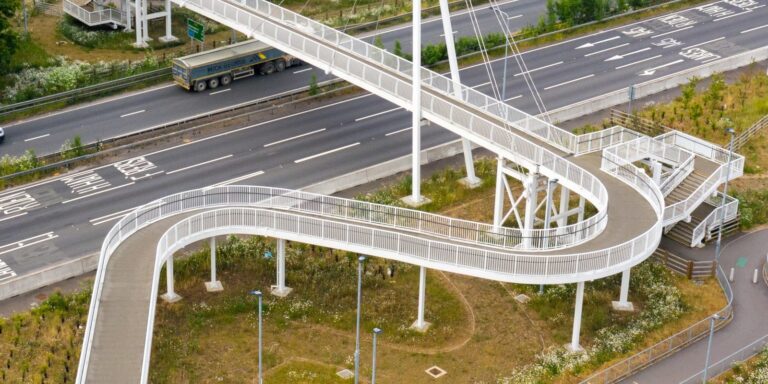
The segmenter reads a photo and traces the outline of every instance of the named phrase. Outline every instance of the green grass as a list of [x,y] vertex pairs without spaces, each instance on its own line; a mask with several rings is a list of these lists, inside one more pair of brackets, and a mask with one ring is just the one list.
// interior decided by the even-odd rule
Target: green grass
[[268,384],[290,383],[295,384],[349,384],[351,380],[345,380],[336,375],[337,369],[336,367],[303,361],[293,361],[275,368],[272,372],[268,372],[265,376],[265,383]]

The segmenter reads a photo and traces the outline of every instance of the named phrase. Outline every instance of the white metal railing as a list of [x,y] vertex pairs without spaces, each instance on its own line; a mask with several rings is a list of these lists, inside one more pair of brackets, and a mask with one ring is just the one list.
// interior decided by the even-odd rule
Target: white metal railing
[[[760,353],[768,347],[768,334],[763,336],[742,348],[708,367],[707,373],[709,378],[713,378],[723,373],[732,368],[735,364],[743,362]],[[703,382],[704,369],[701,370],[679,384],[697,384]]]
[[584,154],[599,150],[628,141],[643,137],[643,135],[630,129],[620,126],[613,127],[597,131],[576,136],[577,145],[575,149],[575,154]]
[[660,188],[664,196],[668,195],[686,178],[694,171],[695,155],[691,154],[691,156],[682,163],[677,165],[674,169],[660,185]]
[[103,24],[112,23],[120,25],[127,25],[127,15],[119,10],[111,8],[106,8],[101,10],[91,11],[87,10],[68,0],[63,0],[63,10],[68,14],[86,24],[92,26]]
[[[656,137],[655,140],[657,140],[683,148],[705,158],[720,164],[724,164],[728,162],[728,149],[719,146],[713,143],[704,140],[679,131],[671,131]],[[731,162],[732,166],[730,179],[738,178],[743,175],[744,157],[734,152],[731,155]]]
[[641,193],[651,205],[655,212],[660,218],[663,214],[665,205],[664,198],[660,190],[649,176],[644,171],[633,164],[643,152],[644,139],[638,139],[633,141],[604,149],[602,155],[601,170],[611,174],[632,187]]
[[[722,194],[721,192],[717,192],[717,197],[712,197],[710,196],[707,202],[716,208],[708,214],[693,230],[691,242],[691,246],[698,244],[708,235],[711,229],[720,225],[721,217],[721,213],[723,209],[725,210],[724,220],[727,221],[735,218],[738,212],[738,208],[739,202],[736,198]],[[723,195],[726,199],[726,203],[724,207],[722,205],[722,201]]]

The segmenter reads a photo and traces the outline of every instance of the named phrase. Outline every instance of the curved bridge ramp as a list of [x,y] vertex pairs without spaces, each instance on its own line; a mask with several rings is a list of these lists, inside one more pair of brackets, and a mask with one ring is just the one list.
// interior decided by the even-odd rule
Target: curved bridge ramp
[[[102,248],[77,382],[99,383],[146,382],[160,270],[167,257],[188,244],[213,236],[233,233],[263,235],[331,247],[410,263],[450,272],[510,282],[569,281],[575,278],[583,280],[605,276],[608,265],[624,269],[636,262],[626,250],[606,256],[603,252],[589,252],[588,248],[604,248],[607,239],[602,236],[574,247],[543,252],[519,250],[498,243],[499,236],[516,236],[514,232],[495,233],[489,226],[409,210],[302,192],[264,187],[229,186],[181,193],[148,204],[129,214],[112,228]],[[655,248],[655,243],[646,246]]]

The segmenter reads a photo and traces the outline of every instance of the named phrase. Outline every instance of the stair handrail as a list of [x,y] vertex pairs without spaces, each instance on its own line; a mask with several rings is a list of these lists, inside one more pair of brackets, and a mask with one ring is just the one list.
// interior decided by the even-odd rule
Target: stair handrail
[[692,230],[691,247],[695,246],[703,240],[707,233],[714,225],[720,225],[718,222],[720,218],[720,212],[725,208],[725,213],[724,220],[730,220],[737,216],[739,200],[733,197],[718,192],[717,197],[721,199],[726,198],[726,203],[724,208],[720,201],[714,201],[714,197],[711,196],[708,203],[716,207]]

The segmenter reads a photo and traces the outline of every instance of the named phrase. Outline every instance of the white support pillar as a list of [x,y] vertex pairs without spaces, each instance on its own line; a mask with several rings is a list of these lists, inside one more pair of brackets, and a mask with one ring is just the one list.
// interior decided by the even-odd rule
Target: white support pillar
[[167,288],[167,292],[160,297],[164,300],[169,303],[173,303],[181,300],[181,296],[175,293],[174,286],[174,273],[173,268],[174,258],[171,254],[166,261],[166,272]]
[[[143,39],[143,28],[144,24],[143,9],[142,0],[135,0],[134,4],[135,24],[136,40],[133,47],[139,48],[143,48],[148,46]],[[143,1],[149,1],[145,0]]]
[[286,241],[283,239],[277,239],[277,255],[276,264],[277,284],[271,286],[271,294],[280,297],[286,297],[293,289],[285,286],[285,273]]
[[504,163],[504,159],[501,157],[497,157],[497,168],[495,192],[494,209],[494,213],[493,220],[494,230],[499,231],[503,223],[501,222],[503,218],[504,192],[505,194],[504,185],[504,178],[505,176],[503,171]]
[[426,332],[431,324],[424,320],[425,307],[426,281],[426,267],[420,267],[419,284],[418,309],[417,316],[417,320],[412,324],[411,328],[419,332]]
[[215,237],[211,237],[210,242],[210,264],[211,280],[205,283],[206,290],[209,292],[218,292],[223,290],[223,286],[219,280],[217,280],[216,269],[216,256],[217,250]]
[[411,206],[419,206],[429,202],[421,194],[420,188],[421,178],[421,80],[421,3],[416,0],[413,4],[412,38],[413,54],[412,89],[412,194],[402,199],[403,202]]
[[[557,185],[557,179],[550,179],[547,184],[546,197],[545,212],[544,225],[544,229],[549,229],[551,225],[551,215],[552,207],[554,203],[553,197],[554,191]],[[549,236],[542,240],[549,243],[550,239]]]
[[142,0],[142,23],[143,39],[142,39],[145,43],[152,40],[150,39],[148,32],[148,6],[149,0]]
[[651,161],[652,169],[652,179],[656,185],[660,185],[661,184],[662,164],[658,161],[652,159]]
[[131,8],[132,6],[130,0],[123,0],[122,4],[123,8],[126,12],[126,18],[127,24],[124,30],[124,32],[130,32],[133,30],[132,27],[132,12]]
[[634,311],[633,303],[628,301],[628,295],[630,279],[630,268],[629,268],[621,273],[622,275],[619,301],[613,301],[612,304],[613,309],[617,311]]
[[524,223],[521,229],[525,237],[523,242],[526,247],[530,247],[532,244],[532,230],[534,226],[537,206],[538,188],[538,174],[531,172],[525,182],[525,189],[526,199]]
[[577,287],[576,296],[574,317],[573,324],[572,336],[572,340],[568,348],[572,352],[582,351],[579,340],[580,338],[580,329],[582,313],[583,304],[584,288],[584,282],[577,282]]
[[178,39],[172,35],[172,5],[170,0],[165,0],[165,9],[166,13],[165,22],[165,36],[160,37],[160,41],[165,43],[177,41]]
[[578,209],[579,207],[578,217],[577,219],[579,222],[584,220],[585,212],[585,198],[582,196],[580,196]]
[[558,219],[557,223],[558,227],[565,227],[568,222],[568,216],[565,215],[569,208],[569,196],[570,198],[569,190],[565,186],[561,185],[560,201],[558,213],[561,217]]
[[[448,0],[440,0],[440,7],[445,40],[453,86],[453,92],[455,97],[459,99],[463,98],[461,87],[460,75],[455,47],[452,24],[451,21]],[[462,184],[470,188],[478,187],[481,183],[480,179],[476,177],[473,160],[471,144],[468,139],[462,139],[462,143],[467,176],[461,180]]]

